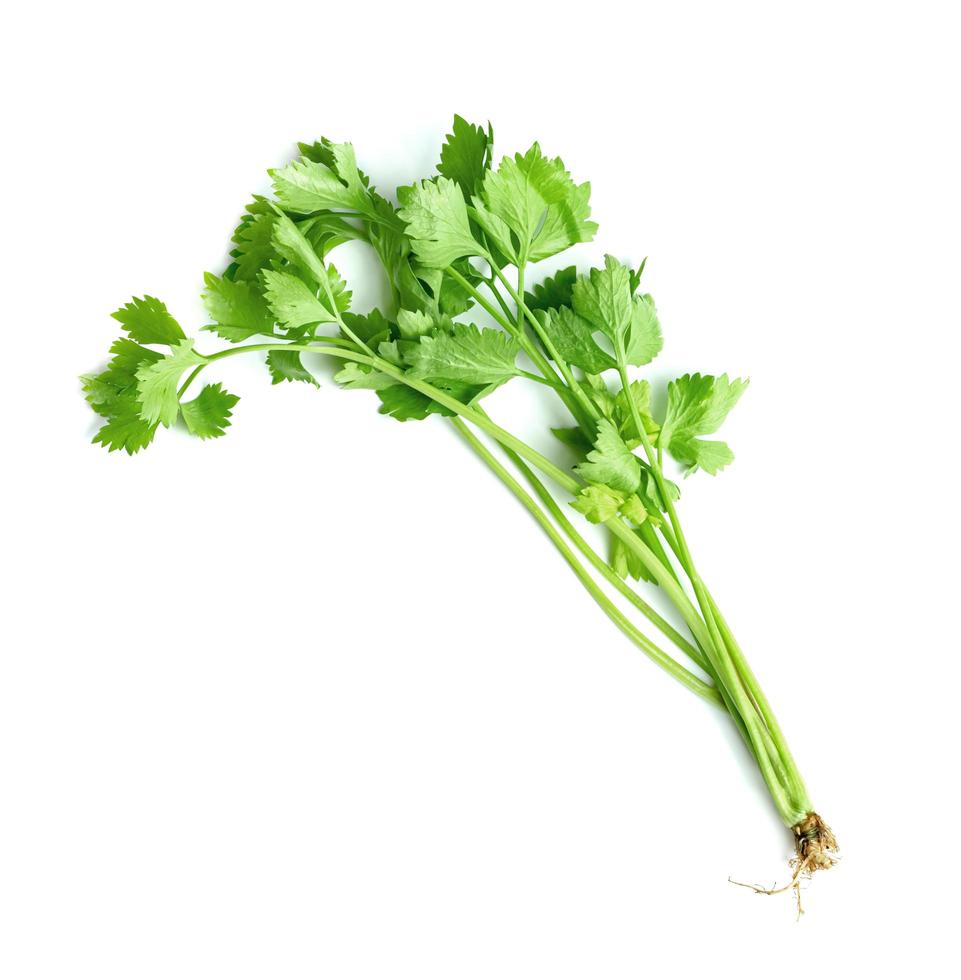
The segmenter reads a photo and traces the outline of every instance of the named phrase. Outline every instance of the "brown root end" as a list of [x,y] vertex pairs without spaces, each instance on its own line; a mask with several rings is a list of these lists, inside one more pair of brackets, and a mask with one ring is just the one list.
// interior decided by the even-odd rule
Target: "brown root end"
[[809,874],[817,870],[826,870],[834,866],[837,862],[838,843],[832,831],[818,814],[811,812],[793,829],[797,854],[796,862],[804,866]]
[[793,872],[790,882],[782,887],[773,886],[769,889],[759,886],[731,880],[734,884],[750,888],[757,894],[773,895],[793,890],[796,898],[798,918],[803,914],[800,885],[802,878],[810,878],[815,871],[830,869],[838,862],[838,843],[832,831],[817,813],[811,812],[792,828],[795,838],[796,857],[790,861]]

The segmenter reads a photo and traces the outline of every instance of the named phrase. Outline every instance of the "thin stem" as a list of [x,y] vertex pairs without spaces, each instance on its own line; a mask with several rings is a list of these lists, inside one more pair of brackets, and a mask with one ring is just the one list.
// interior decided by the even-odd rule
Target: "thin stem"
[[502,283],[517,306],[519,315],[518,321],[525,317],[548,352],[553,362],[582,407],[593,420],[598,420],[602,414],[574,377],[570,367],[557,351],[549,336],[540,323],[527,307],[522,294],[515,291],[501,271],[496,266],[492,266],[495,275]]
[[526,463],[509,450],[504,451],[520,471],[561,529],[590,563],[619,593],[633,605],[700,668],[710,670],[709,664],[700,650],[693,645],[639,595],[622,580],[578,532],[548,490]]
[[[506,331],[517,339],[525,353],[546,378],[553,378],[560,382],[560,377],[550,363],[537,348],[525,331],[519,330],[515,324],[501,315],[491,303],[462,275],[449,265],[444,271],[463,287],[487,313]],[[559,396],[580,426],[587,431],[592,431],[593,427],[592,419],[596,418],[596,410],[592,411],[586,408],[574,392],[558,388]],[[503,279],[502,275],[492,262],[490,267]],[[514,293],[509,284],[504,280],[510,292]]]
[[469,406],[425,381],[412,378],[386,360],[343,348],[298,344],[272,344],[266,343],[226,349],[206,357],[206,364],[242,353],[281,349],[323,355],[356,362],[370,366],[392,378],[399,383],[418,391],[476,425],[501,444],[513,450],[570,493],[575,494],[581,489],[582,484],[543,455]]
[[696,569],[658,460],[630,392],[630,386],[622,337],[616,337],[615,352],[622,388],[625,392],[637,430],[672,525],[680,561],[693,587],[708,633],[710,645],[715,656],[712,661],[718,680],[734,703],[751,739],[759,766],[777,807],[785,821],[790,820],[789,827],[795,823],[797,807],[792,798],[796,796],[794,781],[789,775],[786,788],[782,780],[786,770],[794,769],[793,763],[786,759],[761,705],[749,694],[742,671],[737,666],[738,657],[730,647],[718,623],[718,613]]
[[182,398],[192,382],[205,366],[202,364],[195,367],[189,374],[178,390],[178,399]]
[[549,387],[559,393],[564,390],[563,385],[559,382],[553,381],[536,374],[518,369],[517,375],[533,382]]
[[456,281],[502,328],[512,335],[516,335],[515,327],[509,318],[510,312],[505,310],[506,316],[500,314],[492,304],[457,270],[450,265],[443,271]]
[[784,768],[789,790],[802,816],[811,810],[812,806],[804,783],[779,724],[767,698],[745,656],[719,608],[708,590],[704,588],[720,631],[727,645],[736,668],[745,686],[757,706],[770,734]]
[[495,298],[506,316],[513,317],[514,313],[496,286],[496,281],[492,274],[491,278],[483,280],[488,289]]
[[[517,279],[516,294],[519,298],[524,296],[524,287],[526,263],[522,263],[517,266]],[[516,327],[521,333],[524,329],[523,323],[524,317],[519,305],[518,306],[516,316]]]
[[717,690],[693,674],[658,647],[634,626],[604,593],[579,561],[566,542],[539,506],[460,419],[454,418],[452,424],[475,452],[510,490],[540,525],[584,587],[613,622],[651,659],[685,686],[709,702],[719,706],[723,703]]

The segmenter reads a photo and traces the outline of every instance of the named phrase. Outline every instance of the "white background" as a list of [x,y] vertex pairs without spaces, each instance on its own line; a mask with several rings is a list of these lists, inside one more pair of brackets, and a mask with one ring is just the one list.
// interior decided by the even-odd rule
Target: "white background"
[[[959,180],[957,27],[952,4],[403,4],[92,4],[40,4],[6,17],[3,259],[5,307],[2,677],[0,681],[0,972],[6,978],[606,978],[877,973],[947,976],[955,953],[958,663],[957,570]],[[160,295],[191,333],[201,325],[201,272],[222,269],[228,236],[250,192],[267,190],[266,168],[289,159],[295,139],[352,140],[363,166],[384,190],[430,172],[453,112],[494,123],[499,151],[524,150],[534,138],[592,185],[598,241],[575,251],[578,262],[644,258],[667,338],[651,380],[690,370],[750,375],[753,384],[724,431],[738,458],[724,474],[686,481],[682,513],[696,552],[780,714],[816,803],[842,840],[844,864],[810,884],[800,924],[790,897],[760,898],[726,880],[783,881],[791,845],[727,721],[656,670],[601,616],[527,517],[439,421],[402,425],[376,415],[374,395],[270,383],[261,364],[227,363],[219,378],[242,396],[227,438],[203,444],[171,431],[133,460],[88,444],[95,429],[75,377],[100,365],[117,330],[108,314],[135,293]],[[522,389],[497,394],[490,411],[545,448],[558,411]],[[369,258],[343,252],[360,310],[382,298]]]

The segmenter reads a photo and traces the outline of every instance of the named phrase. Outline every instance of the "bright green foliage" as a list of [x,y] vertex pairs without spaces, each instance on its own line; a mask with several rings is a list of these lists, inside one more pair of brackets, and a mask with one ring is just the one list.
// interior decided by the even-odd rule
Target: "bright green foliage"
[[397,384],[378,391],[378,396],[381,401],[380,412],[399,421],[417,421],[425,419],[432,414],[450,416],[454,414],[425,395],[402,384]]
[[616,367],[616,360],[601,347],[594,338],[595,330],[587,320],[577,314],[569,307],[563,306],[545,313],[541,310],[536,314],[559,354],[568,363],[580,368],[588,374],[597,375]]
[[101,444],[110,451],[123,449],[131,456],[150,444],[156,432],[157,424],[148,423],[136,413],[140,405],[134,401],[129,407],[129,411],[119,412],[108,420],[93,437],[93,442]]
[[532,291],[525,294],[525,304],[529,310],[546,311],[570,306],[572,302],[574,284],[577,279],[577,273],[576,266],[569,266],[559,271],[533,287]]
[[421,310],[415,311],[400,309],[397,314],[397,330],[400,338],[407,340],[416,340],[435,333],[439,330],[449,332],[453,330],[454,325],[452,320],[449,316]]
[[589,390],[591,398],[605,417],[613,418],[616,405],[616,401],[609,389],[606,381],[601,373],[595,374],[587,373],[583,379],[585,387]]
[[275,256],[273,241],[274,225],[277,217],[260,197],[254,199],[235,231],[232,240],[235,246],[231,253],[233,261],[226,275],[238,281],[255,281],[264,267],[269,267]]
[[730,382],[726,374],[719,377],[695,374],[679,378],[669,384],[667,413],[660,433],[659,444],[670,452],[673,457],[693,471],[700,468],[713,475],[733,460],[733,453],[725,442],[704,440],[698,437],[715,433],[748,386],[748,381],[739,379]]
[[296,224],[287,215],[279,214],[274,222],[273,237],[273,244],[278,256],[291,264],[306,275],[320,287],[329,282],[327,269],[313,245]]
[[[299,144],[301,158],[272,172],[276,201],[254,196],[233,235],[232,261],[224,275],[205,274],[203,300],[211,322],[204,329],[234,344],[276,343],[265,355],[272,382],[295,381],[318,384],[299,351],[278,345],[311,343],[318,328],[331,325],[342,343],[374,361],[340,361],[335,376],[341,388],[376,390],[384,413],[405,421],[451,412],[385,369],[430,383],[465,404],[472,404],[521,372],[516,362],[522,347],[532,359],[548,350],[578,375],[595,419],[591,425],[559,426],[552,431],[581,459],[575,471],[590,484],[584,502],[594,516],[619,495],[618,512],[656,521],[665,508],[660,487],[677,488],[664,478],[656,479],[640,451],[639,415],[646,437],[690,468],[715,473],[733,457],[725,443],[706,440],[743,389],[743,383],[688,375],[671,384],[667,417],[662,428],[652,411],[650,385],[641,379],[611,393],[604,376],[628,366],[646,365],[662,348],[661,330],[652,298],[637,292],[644,264],[633,270],[608,255],[603,266],[579,276],[573,264],[532,286],[524,298],[538,329],[520,337],[513,322],[481,329],[455,319],[474,305],[483,280],[469,261],[478,258],[523,266],[593,237],[597,226],[589,220],[589,183],[575,184],[560,158],[546,157],[535,142],[526,153],[505,157],[492,169],[493,131],[457,116],[440,152],[438,176],[398,189],[399,209],[375,191],[358,165],[352,145],[328,140]],[[135,451],[149,442],[157,425],[170,426],[182,412],[189,428],[218,435],[226,428],[229,394],[213,384],[181,406],[178,393],[188,370],[207,364],[161,301],[148,296],[133,300],[114,314],[130,335],[115,344],[107,370],[84,381],[85,396],[106,423],[97,438],[109,447]],[[351,314],[349,290],[326,256],[336,246],[355,238],[372,244],[389,278],[394,313]],[[170,345],[167,357],[146,345]]]
[[610,560],[611,567],[620,578],[627,579],[650,581],[652,580],[643,563],[635,552],[627,548],[619,538],[613,538],[611,547]]
[[[630,448],[635,448],[641,441],[634,419],[634,413],[631,409],[627,391],[621,389],[614,398],[613,417],[621,436]],[[651,385],[645,380],[635,380],[630,384],[630,397],[642,421],[646,433],[653,438],[657,437],[660,427],[651,414]]]
[[316,387],[320,386],[313,374],[304,367],[299,352],[279,349],[270,351],[267,356],[267,366],[272,379],[272,384],[276,384],[286,381],[300,381],[312,384]]
[[381,390],[398,384],[395,379],[366,365],[359,364],[354,362],[347,362],[342,369],[335,374],[334,379],[342,388],[351,389]]
[[598,423],[594,448],[587,456],[587,461],[580,464],[577,468],[578,473],[590,483],[606,485],[615,490],[630,494],[634,493],[640,484],[641,474],[640,463],[621,438],[613,424],[605,418]]
[[594,330],[602,332],[613,341],[616,337],[624,335],[631,324],[632,316],[632,295],[629,269],[608,254],[603,269],[592,269],[588,276],[580,276],[572,288],[573,306],[578,315],[590,323]]
[[448,135],[442,148],[438,172],[459,185],[465,196],[469,197],[477,191],[486,171],[490,165],[493,148],[493,131],[489,124],[487,129],[471,124],[458,115],[454,115],[452,133]]
[[[211,322],[205,329],[234,345],[200,355],[161,301],[149,296],[133,300],[114,314],[127,333],[113,344],[105,370],[83,379],[84,396],[103,422],[93,441],[133,455],[182,415],[187,432],[207,441],[224,435],[238,399],[214,381],[188,397],[193,380],[224,358],[246,352],[265,359],[272,380],[318,384],[303,358],[309,353],[336,361],[335,380],[342,389],[375,391],[382,413],[401,421],[453,415],[460,435],[534,516],[587,590],[632,641],[687,687],[731,713],[759,765],[780,815],[794,828],[812,807],[766,701],[695,566],[677,512],[678,490],[662,469],[665,450],[688,469],[716,473],[734,457],[725,443],[711,440],[748,382],[692,373],[670,383],[663,419],[648,381],[631,377],[630,369],[649,364],[663,347],[659,319],[651,295],[638,293],[645,263],[633,269],[608,256],[601,267],[582,272],[571,265],[529,289],[529,265],[594,237],[587,183],[575,184],[559,158],[545,157],[538,145],[493,165],[493,132],[456,116],[434,176],[397,190],[396,205],[378,193],[358,166],[352,145],[324,140],[300,146],[301,158],[272,172],[276,200],[254,197],[233,233],[231,261],[222,275],[206,275],[203,301]],[[503,427],[506,399],[489,416],[480,402],[514,377],[557,399],[554,435],[566,446],[562,466]],[[329,260],[332,250],[351,240],[368,244],[384,268],[383,310],[351,314],[347,286]],[[696,675],[640,632],[607,598],[599,580],[606,580],[692,662]],[[609,561],[598,556],[532,470],[537,469],[610,539]],[[679,631],[622,582],[623,577],[653,582],[678,615]],[[473,434],[476,428],[505,450],[503,461]],[[517,478],[527,478],[543,507],[521,489]],[[465,498],[463,511],[469,520],[475,504]]]
[[258,334],[273,335],[274,319],[261,293],[249,281],[235,280],[204,273],[205,288],[202,297],[205,307],[213,322],[207,329],[232,342],[240,342]]
[[110,346],[111,359],[106,370],[96,377],[101,382],[122,389],[136,387],[136,370],[145,363],[150,363],[160,360],[163,355],[126,338],[119,338]]
[[283,208],[293,212],[308,214],[324,210],[340,210],[366,212],[370,207],[370,198],[358,172],[353,149],[349,144],[330,144],[331,166],[304,157],[285,167],[271,171],[276,196]]
[[375,350],[381,341],[389,339],[390,329],[390,323],[379,309],[375,309],[366,314],[358,314],[347,312],[342,312],[342,321],[356,337]]
[[563,444],[576,452],[581,456],[585,456],[594,446],[580,427],[574,427],[556,427],[551,429],[552,434]]
[[663,340],[655,306],[651,296],[646,294],[633,297],[631,325],[628,330],[625,345],[627,363],[634,366],[642,366],[651,362],[663,348]]
[[615,518],[624,502],[624,495],[608,486],[600,485],[589,485],[581,490],[572,503],[573,507],[581,513],[592,523],[602,523]]
[[479,329],[472,325],[457,323],[450,333],[439,331],[433,336],[424,336],[410,351],[407,356],[413,377],[439,379],[483,385],[503,383],[518,374],[514,363],[520,348],[517,341],[494,329]]
[[114,342],[110,349],[112,357],[106,369],[97,375],[83,378],[83,391],[88,402],[96,413],[106,420],[104,424],[94,437],[94,442],[102,444],[111,451],[124,449],[131,455],[150,444],[157,426],[145,421],[140,416],[141,407],[137,389],[138,381],[136,373],[141,366],[161,360],[162,355],[126,338],[120,338]]
[[263,275],[265,286],[264,297],[278,323],[289,330],[312,324],[338,322],[338,311],[329,309],[305,283],[300,277],[284,272],[264,270]]
[[444,177],[440,177],[433,181],[426,180],[412,187],[399,216],[406,222],[414,252],[421,263],[428,268],[444,269],[459,258],[484,255],[486,250],[473,237],[463,193],[457,183]]
[[185,423],[190,433],[203,439],[222,436],[225,430],[230,424],[229,420],[232,414],[232,409],[240,399],[223,389],[220,383],[206,385],[195,399],[181,403],[181,409]]
[[174,345],[185,336],[180,326],[168,311],[164,303],[150,295],[142,298],[135,298],[111,315],[121,323],[133,341],[144,344],[161,344]]
[[591,333],[599,332],[608,338],[617,350],[618,346],[623,346],[626,364],[640,366],[650,362],[662,349],[662,335],[653,302],[649,296],[633,296],[634,279],[629,269],[610,256],[606,256],[604,269],[592,269],[588,277],[580,277],[572,288],[573,309],[577,316],[588,324]]
[[[335,267],[324,262],[303,232],[285,215],[279,215],[274,227],[274,244],[279,256],[289,263],[289,272],[275,273],[265,270],[262,275],[268,294],[268,304],[276,303],[282,314],[273,309],[280,320],[282,316],[290,316],[290,323],[300,320],[301,324],[319,322],[342,322],[341,314],[349,308],[351,295]],[[319,305],[326,311],[322,315],[317,305],[307,303],[306,291],[298,290],[289,279],[302,277],[316,288],[315,296]],[[315,315],[322,319],[314,320]]]
[[548,159],[535,142],[526,154],[503,158],[497,170],[490,170],[485,176],[480,194],[473,198],[475,218],[503,255],[516,265],[539,261],[555,254],[578,242],[591,241],[598,225],[589,221],[589,184],[574,185],[560,158]]
[[636,495],[631,495],[626,498],[620,508],[620,513],[632,523],[635,525],[640,525],[649,519],[649,512],[640,498]]
[[206,359],[194,350],[192,340],[185,339],[172,347],[171,354],[139,368],[136,373],[138,396],[141,403],[141,418],[150,423],[160,423],[169,428],[176,420],[179,412],[178,387],[182,376],[187,370],[204,364]]
[[617,360],[595,339],[598,334],[605,336],[616,354],[619,347],[623,348],[625,364],[639,366],[649,363],[662,349],[662,337],[654,305],[650,295],[636,296],[633,292],[637,279],[627,267],[607,255],[604,269],[595,269],[571,282],[568,270],[542,285],[540,294],[533,297],[540,321],[561,357],[591,375],[617,368]]

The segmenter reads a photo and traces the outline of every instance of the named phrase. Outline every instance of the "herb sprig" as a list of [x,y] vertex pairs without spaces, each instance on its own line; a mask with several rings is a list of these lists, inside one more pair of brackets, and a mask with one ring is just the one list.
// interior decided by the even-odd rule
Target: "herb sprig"
[[[493,131],[456,117],[435,175],[398,189],[394,204],[375,190],[348,143],[299,144],[299,158],[271,172],[275,198],[254,197],[232,237],[232,262],[221,275],[206,274],[203,301],[210,322],[200,329],[230,345],[202,354],[161,301],[149,296],[133,299],[113,315],[123,328],[104,371],[84,378],[85,398],[104,421],[93,442],[134,455],[151,444],[159,429],[179,424],[201,440],[224,436],[239,398],[214,380],[193,391],[226,357],[263,356],[272,381],[318,384],[303,354],[327,356],[340,364],[334,380],[343,388],[375,391],[382,413],[402,422],[446,415],[471,449],[534,517],[593,599],[635,645],[688,689],[729,713],[760,769],[780,818],[796,835],[794,888],[801,876],[833,864],[834,836],[816,813],[772,710],[696,564],[678,515],[679,488],[665,475],[664,458],[670,455],[689,475],[700,469],[714,476],[734,460],[730,446],[714,437],[747,388],[747,380],[694,373],[669,382],[664,414],[653,411],[650,384],[631,375],[659,355],[664,341],[654,300],[640,288],[644,270],[612,258],[582,274],[572,266],[526,289],[531,266],[595,236],[588,183],[575,183],[560,158],[545,155],[537,144],[494,165]],[[497,388],[511,381],[535,384],[563,401],[572,424],[551,431],[580,458],[573,469],[563,468],[488,416],[482,401]],[[329,258],[338,245],[353,239],[368,243],[380,259],[393,297],[389,310],[351,311],[351,292]],[[568,495],[573,510],[606,530],[610,554],[604,558],[584,539],[546,484]],[[637,591],[635,580],[647,581],[678,611],[685,629],[672,627]],[[657,643],[613,602],[597,579],[616,590],[663,638]],[[482,309],[497,326],[478,326],[468,319],[472,309]]]

